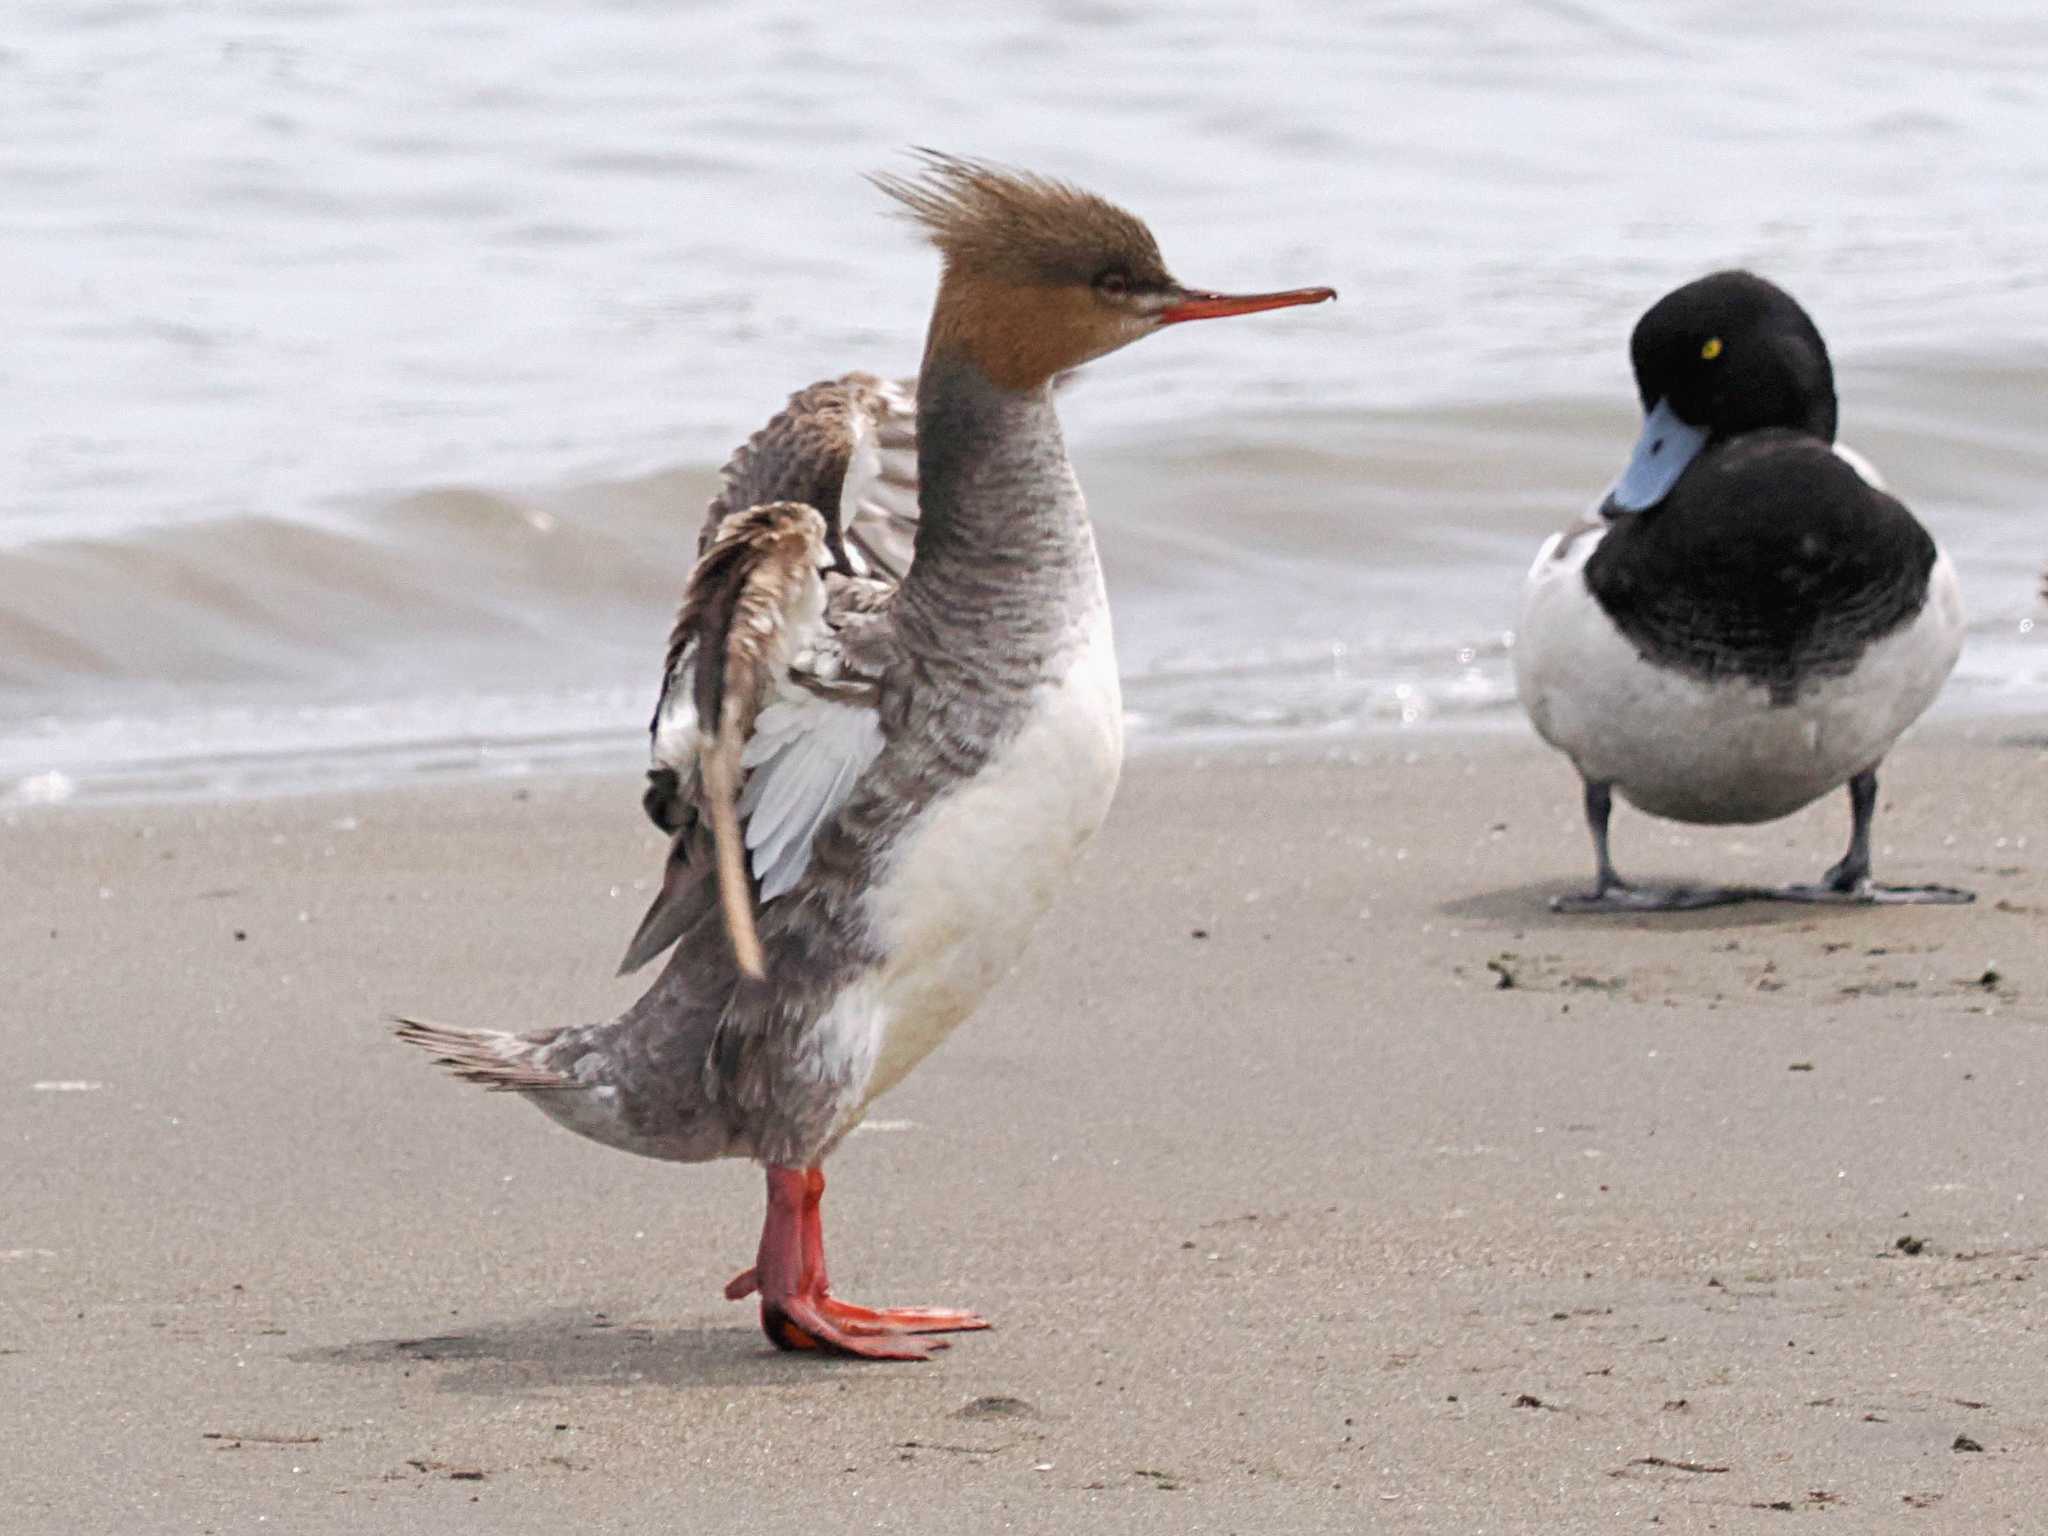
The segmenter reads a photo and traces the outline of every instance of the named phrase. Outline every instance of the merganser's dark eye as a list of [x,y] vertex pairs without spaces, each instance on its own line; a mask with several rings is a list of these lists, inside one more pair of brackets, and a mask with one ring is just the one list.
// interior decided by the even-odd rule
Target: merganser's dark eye
[[1122,268],[1108,268],[1098,274],[1093,281],[1094,288],[1106,297],[1117,298],[1123,297],[1130,291],[1131,283],[1129,275]]

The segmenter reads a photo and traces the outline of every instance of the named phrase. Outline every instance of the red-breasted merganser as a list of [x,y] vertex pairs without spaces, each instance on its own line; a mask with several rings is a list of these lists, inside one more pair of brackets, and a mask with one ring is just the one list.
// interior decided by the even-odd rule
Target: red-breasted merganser
[[674,946],[658,981],[611,1022],[514,1035],[403,1021],[399,1033],[469,1080],[527,1096],[561,1124],[613,1147],[675,1162],[746,1156],[766,1164],[768,1205],[756,1262],[725,1289],[733,1300],[758,1292],[762,1328],[778,1347],[919,1360],[938,1344],[922,1335],[986,1327],[969,1311],[855,1307],[830,1293],[821,1236],[822,1163],[877,1098],[936,1047],[1013,963],[1060,881],[1107,812],[1122,759],[1121,705],[1108,610],[1092,532],[1052,405],[1055,376],[1175,323],[1325,301],[1328,287],[1235,296],[1190,289],[1172,278],[1146,225],[1124,210],[1062,181],[928,152],[918,175],[872,178],[928,234],[944,265],[916,389],[914,435],[901,388],[857,374],[803,392],[729,464],[674,631],[656,720],[650,812],[675,834],[663,887],[627,954],[628,967]]

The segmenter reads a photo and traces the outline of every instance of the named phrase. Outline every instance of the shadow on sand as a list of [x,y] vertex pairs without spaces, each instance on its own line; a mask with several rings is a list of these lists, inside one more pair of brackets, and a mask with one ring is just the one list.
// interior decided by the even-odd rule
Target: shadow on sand
[[[1585,889],[1585,882],[1547,880],[1476,893],[1442,903],[1437,909],[1447,916],[1520,929],[1596,932],[1603,928],[1705,932],[1784,927],[1869,910],[1867,906],[1799,903],[1775,899],[1766,888],[1758,887],[1742,901],[1690,910],[1662,912],[1561,913],[1551,910],[1551,898]],[[1645,882],[1683,884],[1682,880]]]
[[680,1389],[788,1384],[815,1379],[818,1371],[861,1370],[861,1362],[776,1351],[754,1325],[751,1306],[742,1325],[670,1328],[612,1321],[604,1315],[562,1308],[518,1321],[477,1325],[442,1334],[367,1340],[294,1352],[288,1358],[302,1364],[415,1372],[431,1366],[441,1390],[489,1395],[552,1391],[579,1385],[653,1385]]

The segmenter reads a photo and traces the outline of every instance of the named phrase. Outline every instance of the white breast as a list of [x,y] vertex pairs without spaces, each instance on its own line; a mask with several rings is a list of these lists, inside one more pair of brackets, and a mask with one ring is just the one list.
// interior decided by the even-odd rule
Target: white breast
[[1652,813],[1696,823],[1758,822],[1786,815],[1878,763],[1900,735],[1932,702],[1959,655],[1964,624],[1957,580],[1945,555],[1937,556],[1926,605],[1911,626],[1872,645],[1848,674],[1811,683],[1790,706],[1774,704],[1767,688],[1744,681],[1711,683],[1649,664],[1614,626],[1584,583],[1582,570],[1604,529],[1571,530],[1546,543],[1526,582],[1514,656],[1518,692],[1540,735],[1570,757],[1589,781],[1612,783],[1631,802]]
[[872,918],[889,958],[878,973],[850,993],[827,1028],[850,1053],[872,1055],[873,1065],[860,1108],[895,1084],[965,1018],[1014,963],[1082,848],[1106,815],[1122,765],[1122,706],[1107,606],[1098,604],[1084,643],[1064,676],[1040,690],[1027,724],[982,771],[935,802],[908,832],[887,876],[869,896]]

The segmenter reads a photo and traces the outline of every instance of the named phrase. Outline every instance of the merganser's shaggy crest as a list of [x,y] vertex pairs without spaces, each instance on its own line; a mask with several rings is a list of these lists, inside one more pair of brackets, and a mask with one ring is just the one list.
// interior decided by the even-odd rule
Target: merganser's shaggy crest
[[858,1308],[830,1294],[821,1239],[822,1162],[867,1110],[966,1017],[1010,964],[1111,800],[1122,758],[1121,706],[1107,606],[1088,516],[1065,452],[1050,392],[1055,376],[1171,324],[1333,299],[1326,287],[1238,297],[1188,289],[1171,277],[1146,226],[1127,212],[1063,182],[927,152],[919,176],[873,178],[928,232],[944,263],[916,393],[914,433],[902,389],[859,374],[805,390],[729,464],[675,627],[657,716],[648,811],[675,834],[663,887],[627,953],[628,968],[674,946],[658,981],[610,1023],[512,1035],[404,1021],[399,1032],[472,1082],[525,1094],[559,1123],[610,1146],[676,1162],[747,1156],[767,1164],[768,1206],[756,1264],[726,1287],[733,1300],[759,1292],[762,1328],[777,1346],[889,1359],[923,1359],[936,1344],[917,1335],[986,1327],[968,1311]]
[[[1528,575],[1514,654],[1518,693],[1539,733],[1578,766],[1598,865],[1594,890],[1554,901],[1558,911],[1675,910],[1763,896],[1829,902],[1954,902],[1973,898],[1949,887],[1894,888],[1872,883],[1869,838],[1880,760],[1936,696],[1959,656],[1965,621],[1953,568],[1927,532],[1860,457],[1834,443],[1838,407],[1827,349],[1810,316],[1783,290],[1747,272],[1719,272],[1673,291],[1641,317],[1630,346],[1646,423],[1629,463],[1597,511],[1546,542]],[[1615,874],[1606,838],[1613,791],[1652,814],[1696,824],[1756,823],[1784,816],[1846,783],[1853,816],[1849,851],[1819,882],[1767,890],[1739,887],[1637,888]]]

